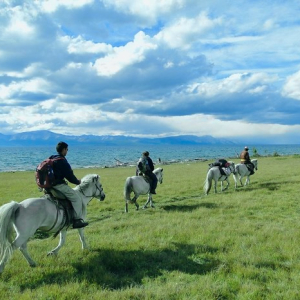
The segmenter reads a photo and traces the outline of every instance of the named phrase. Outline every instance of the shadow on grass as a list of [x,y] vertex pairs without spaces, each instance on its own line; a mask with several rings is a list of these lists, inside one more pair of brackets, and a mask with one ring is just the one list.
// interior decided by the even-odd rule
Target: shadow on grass
[[202,275],[215,269],[220,265],[220,262],[211,258],[213,254],[219,251],[219,249],[204,245],[198,245],[174,244],[176,249],[148,250],[137,250],[129,251],[110,249],[98,249],[90,252],[87,257],[82,258],[81,262],[71,264],[75,270],[72,274],[65,272],[51,272],[43,274],[43,278],[36,280],[32,280],[32,278],[20,286],[21,290],[28,289],[32,289],[49,284],[66,284],[75,280],[80,282],[84,281],[112,290],[131,287],[137,285],[141,285],[148,278],[156,278],[164,275],[165,272],[177,271],[191,275],[195,274]]
[[251,191],[255,190],[266,189],[270,191],[279,190],[283,185],[292,184],[297,184],[298,186],[299,182],[297,181],[282,181],[280,182],[268,182],[260,183],[254,182],[254,184],[251,184],[247,186],[238,186],[237,190],[235,191]]
[[174,204],[170,205],[163,205],[159,207],[162,209],[168,211],[175,211],[188,212],[202,207],[206,208],[213,209],[218,207],[218,205],[214,203],[210,203],[206,202],[208,203],[201,203],[193,205],[178,205]]

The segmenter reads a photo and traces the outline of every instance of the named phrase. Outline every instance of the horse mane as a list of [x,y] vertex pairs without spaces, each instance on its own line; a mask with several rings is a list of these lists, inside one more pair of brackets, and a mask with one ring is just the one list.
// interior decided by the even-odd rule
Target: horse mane
[[81,182],[80,187],[83,188],[87,187],[91,182],[94,178],[98,176],[97,174],[88,174],[84,176],[81,180]]
[[159,172],[162,172],[164,170],[161,168],[157,168],[152,172],[156,174]]

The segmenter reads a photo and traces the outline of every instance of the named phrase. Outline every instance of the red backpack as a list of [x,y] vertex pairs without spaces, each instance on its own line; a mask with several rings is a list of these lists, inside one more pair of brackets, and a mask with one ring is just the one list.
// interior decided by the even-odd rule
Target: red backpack
[[37,185],[41,188],[49,188],[53,186],[55,179],[54,173],[53,170],[53,162],[61,159],[65,159],[62,157],[58,157],[54,158],[50,158],[46,159],[39,164],[36,169],[35,176],[36,181]]

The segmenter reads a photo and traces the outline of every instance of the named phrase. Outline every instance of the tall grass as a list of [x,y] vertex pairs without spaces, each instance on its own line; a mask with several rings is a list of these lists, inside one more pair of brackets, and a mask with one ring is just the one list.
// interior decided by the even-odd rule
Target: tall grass
[[[124,213],[123,187],[126,177],[134,175],[135,169],[128,167],[105,169],[83,169],[74,171],[80,177],[88,173],[99,173],[106,194],[105,202],[92,201],[88,207],[88,219],[90,224],[85,230],[91,250],[82,251],[76,230],[69,230],[66,244],[56,257],[46,257],[47,252],[57,245],[58,238],[34,239],[28,243],[28,250],[40,266],[31,269],[19,251],[16,251],[0,277],[0,299],[9,299],[175,299],[300,299],[299,287],[300,277],[300,225],[299,218],[300,206],[298,201],[300,176],[298,167],[300,160],[299,156],[288,157],[259,157],[258,162],[258,170],[251,178],[250,186],[235,189],[232,177],[229,189],[223,193],[204,195],[202,187],[206,176],[208,162],[164,165],[164,183],[158,186],[157,193],[154,197],[156,208],[136,211],[134,205],[129,206],[129,214]],[[0,205],[12,200],[20,201],[26,198],[40,195],[34,183],[32,172],[19,172],[15,173],[0,173]],[[146,201],[146,197],[142,196],[137,200],[141,205]]]

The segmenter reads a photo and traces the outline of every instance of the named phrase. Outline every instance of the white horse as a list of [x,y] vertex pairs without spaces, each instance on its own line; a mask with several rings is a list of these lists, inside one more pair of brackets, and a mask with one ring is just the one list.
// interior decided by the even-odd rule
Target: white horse
[[[150,202],[150,206],[154,208],[153,202],[152,199],[152,195],[150,192],[150,183],[145,180],[144,176],[131,176],[133,177],[128,177],[125,182],[124,191],[124,198],[126,202],[125,209],[126,214],[128,211],[128,202],[136,204],[135,205],[137,211],[139,208],[139,204],[138,206],[137,200],[140,195],[143,195],[148,194],[148,198],[147,201],[143,207],[143,208],[147,208],[147,206]],[[158,168],[153,171],[153,172],[156,176],[159,183],[162,184],[163,180],[163,170],[162,168]],[[131,199],[130,195],[132,191],[134,193],[134,197]]]
[[[230,174],[234,172],[235,168],[235,166],[234,162],[230,161],[228,161],[228,166],[225,170],[226,175],[222,175],[218,166],[213,167],[208,170],[206,178],[204,185],[204,191],[207,196],[212,186],[212,180],[214,180],[214,192],[217,193],[217,182],[221,180],[221,192],[225,190],[229,187],[229,178]],[[226,187],[223,190],[223,181],[226,181],[227,183]]]
[[[19,248],[25,258],[31,267],[35,267],[36,263],[30,256],[27,250],[27,244],[28,240],[38,229],[45,232],[56,233],[55,236],[60,232],[60,238],[58,246],[49,252],[48,255],[57,255],[60,248],[64,245],[66,238],[66,231],[70,224],[66,220],[66,216],[64,210],[56,205],[54,201],[46,197],[32,198],[26,199],[19,203],[12,201],[0,207],[0,273],[3,272],[5,265],[15,249]],[[86,209],[87,205],[92,198],[97,198],[103,202],[105,195],[98,174],[90,174],[83,177],[80,184],[73,189],[81,196],[83,203],[83,214],[82,218],[85,219],[86,215]],[[83,228],[79,228],[78,230],[83,249],[88,248],[85,239]],[[15,230],[16,236],[13,241],[13,227]]]
[[[243,186],[242,179],[243,177],[247,176],[246,180],[245,181],[244,186],[248,185],[250,182],[250,175],[251,175],[249,170],[245,164],[237,164],[235,167],[235,174],[233,175],[235,183],[235,188],[237,188],[237,184],[239,180],[240,183],[242,187]],[[257,159],[252,159],[251,162],[253,163],[255,170],[258,170],[258,163]]]

